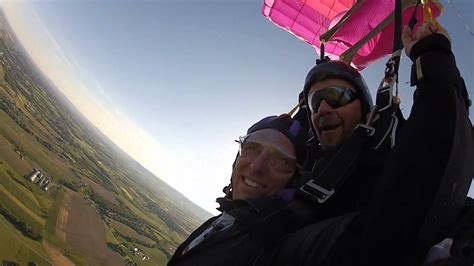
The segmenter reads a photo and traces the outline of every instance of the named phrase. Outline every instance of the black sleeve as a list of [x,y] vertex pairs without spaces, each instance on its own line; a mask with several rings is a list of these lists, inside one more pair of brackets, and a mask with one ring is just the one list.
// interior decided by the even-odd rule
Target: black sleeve
[[[464,81],[461,77],[459,71],[456,66],[455,58],[451,50],[451,45],[449,40],[442,34],[432,34],[414,45],[410,53],[410,58],[414,63],[411,69],[411,85],[413,86],[418,85],[422,87],[426,86],[425,81],[430,81],[433,83],[439,83],[440,85],[447,82],[454,85],[461,94],[463,101],[468,109],[471,105],[471,103]],[[418,76],[419,72],[421,72],[423,77],[421,80]],[[420,60],[421,63],[418,67],[418,71],[416,61]],[[415,92],[414,99],[415,99],[419,92]]]
[[[422,256],[423,252],[420,248],[426,248],[446,236],[450,227],[462,208],[473,172],[472,165],[473,141],[471,124],[469,120],[466,105],[467,92],[455,62],[448,39],[439,34],[434,34],[418,42],[413,48],[411,55],[414,62],[412,80],[417,86],[412,110],[400,134],[399,141],[385,167],[385,171],[377,187],[370,211],[371,216],[367,229],[367,241],[369,249],[381,250],[377,256],[392,258],[398,254],[409,254],[413,257]],[[385,243],[384,248],[380,248],[380,243]],[[396,263],[408,263],[401,260]]]

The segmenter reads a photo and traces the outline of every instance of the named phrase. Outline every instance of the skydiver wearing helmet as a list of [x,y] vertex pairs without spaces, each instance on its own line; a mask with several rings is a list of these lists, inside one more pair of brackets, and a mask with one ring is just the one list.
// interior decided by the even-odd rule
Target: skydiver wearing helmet
[[[388,141],[384,141],[384,145],[379,145],[381,136],[386,130],[378,132],[375,137],[370,138],[355,158],[340,156],[346,154],[348,149],[343,147],[353,136],[358,125],[366,123],[369,118],[373,104],[368,87],[359,72],[352,67],[341,61],[327,61],[319,64],[311,69],[306,78],[303,93],[307,107],[306,119],[310,122],[311,134],[315,136],[311,142],[311,148],[308,152],[308,158],[305,164],[305,170],[310,178],[329,168],[341,168],[340,162],[354,161],[341,178],[335,193],[328,198],[323,205],[317,207],[310,219],[317,220],[337,216],[352,211],[367,207],[374,186],[378,177],[382,174],[384,162],[388,155],[391,148]],[[398,108],[393,108],[398,120],[396,131],[398,133],[405,120]],[[380,123],[385,126],[381,118],[374,126]],[[337,155],[342,159],[334,160]],[[398,136],[393,134],[392,138]],[[374,149],[377,144],[379,148]]]
[[239,152],[233,165],[231,184],[223,190],[227,196],[216,200],[220,205],[219,209],[223,213],[208,220],[191,234],[188,239],[180,245],[168,263],[170,265],[251,265],[266,243],[269,238],[265,236],[265,220],[271,217],[287,204],[285,188],[289,188],[292,182],[300,177],[300,165],[305,161],[307,133],[300,123],[287,115],[266,117],[249,128],[245,136],[239,138]]
[[[360,132],[374,133],[367,122],[375,117],[366,118],[371,99],[364,94],[366,87],[357,71],[342,63],[333,61],[318,65],[309,72],[305,83],[304,92],[311,127],[320,144],[314,172],[321,176],[335,168],[344,168],[343,177],[333,176],[342,183],[329,188],[316,177],[312,183],[303,184],[299,194],[308,197],[315,212],[309,215],[315,222],[285,237],[274,250],[268,251],[260,257],[259,265],[411,265],[422,264],[430,247],[447,237],[454,238],[451,254],[459,261],[474,263],[472,228],[468,246],[462,250],[463,244],[457,244],[464,239],[459,229],[452,234],[451,229],[456,227],[456,221],[473,221],[473,210],[464,210],[464,216],[459,219],[474,170],[472,165],[474,149],[472,126],[468,117],[470,102],[464,83],[456,67],[447,31],[429,22],[420,27],[414,35],[406,28],[403,34],[403,41],[407,54],[414,63],[412,69],[412,84],[417,86],[410,116],[401,128],[394,149],[387,154],[374,152],[387,160],[382,166],[372,154],[374,150],[371,140],[357,147],[353,141]],[[334,160],[346,152],[351,153],[354,147],[361,149],[361,154],[341,160]],[[352,158],[356,162],[349,167],[341,166],[337,162],[352,163]]]

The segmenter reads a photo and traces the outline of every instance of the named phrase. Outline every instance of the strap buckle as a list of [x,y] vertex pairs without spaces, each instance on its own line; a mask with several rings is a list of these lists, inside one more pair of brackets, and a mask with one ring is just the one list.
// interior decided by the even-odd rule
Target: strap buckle
[[375,133],[375,128],[366,124],[358,124],[356,127],[356,131],[357,129],[357,128],[361,128],[365,129],[368,136],[373,136]]
[[379,88],[377,91],[376,105],[379,106],[378,112],[381,112],[391,107],[393,103],[393,80],[391,81],[382,80],[380,84]]
[[335,191],[334,189],[329,190],[315,183],[313,179],[311,179],[302,186],[299,190],[300,191],[305,193],[304,195],[309,198],[313,201],[313,203],[317,201],[317,202],[321,204],[323,203],[333,195]]

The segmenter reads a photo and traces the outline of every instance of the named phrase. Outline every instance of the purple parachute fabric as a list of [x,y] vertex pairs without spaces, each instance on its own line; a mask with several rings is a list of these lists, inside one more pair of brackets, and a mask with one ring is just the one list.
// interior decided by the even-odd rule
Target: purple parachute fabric
[[[320,43],[320,36],[326,32],[337,23],[356,2],[355,0],[264,0],[262,11],[263,15],[277,25],[313,46],[319,55]],[[345,23],[325,45],[325,54],[334,59],[338,59],[340,55],[355,44],[370,32],[386,18],[394,10],[395,0],[364,0],[359,8],[349,17]],[[352,63],[360,70],[369,64],[392,53],[394,25],[393,21],[360,48],[352,59]],[[414,10],[415,6],[410,6],[403,11],[403,25],[407,25]],[[442,6],[431,2],[430,6],[435,17],[440,16]],[[417,11],[417,27],[423,20],[423,9],[421,4]]]

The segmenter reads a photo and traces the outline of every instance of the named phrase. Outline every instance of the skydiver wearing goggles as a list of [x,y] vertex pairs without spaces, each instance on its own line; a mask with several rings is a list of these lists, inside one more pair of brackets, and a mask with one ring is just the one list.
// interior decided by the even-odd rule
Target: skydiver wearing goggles
[[[367,143],[359,145],[354,141],[359,133],[374,126],[377,135],[377,124],[370,123],[373,118],[371,98],[362,76],[351,66],[339,61],[324,62],[316,66],[308,73],[304,88],[304,94],[311,130],[317,143],[309,154],[315,161],[305,165],[315,178],[302,185],[300,191],[309,206],[316,210],[310,217],[314,222],[282,239],[278,247],[262,255],[258,265],[419,265],[430,259],[430,247],[447,237],[454,239],[450,254],[459,262],[471,264],[439,264],[444,265],[471,265],[474,261],[474,234],[466,238],[458,228],[466,228],[466,224],[456,225],[473,219],[473,208],[464,210],[460,216],[472,176],[474,172],[472,165],[474,145],[472,127],[468,117],[469,99],[464,83],[456,66],[447,32],[442,28],[431,29],[435,26],[429,23],[419,28],[415,35],[408,29],[404,29],[403,40],[407,54],[414,62],[412,70],[412,84],[417,86],[410,118],[404,122],[400,116],[396,134],[389,136],[398,138],[394,149],[379,149],[370,139],[379,140],[372,136]],[[341,173],[346,176],[328,176],[341,181],[333,187],[327,188],[328,180],[324,173]],[[353,147],[362,147],[356,157],[345,157],[340,154],[355,153]],[[292,210],[302,209],[301,216],[309,211],[298,206]],[[337,162],[350,163],[350,167],[346,168]],[[444,109],[437,108],[442,101]],[[394,110],[395,115],[400,115],[398,110]],[[342,167],[345,171],[336,171]]]
[[291,187],[293,181],[300,178],[300,166],[306,157],[307,130],[302,127],[299,122],[285,115],[266,117],[249,128],[246,135],[238,138],[239,151],[232,167],[231,183],[224,188],[225,197],[217,199],[221,214],[211,218],[193,232],[178,248],[168,263],[169,266],[180,265],[204,266],[221,265],[251,265],[265,247],[270,236],[266,233],[274,233],[270,230],[265,230],[271,225],[267,221],[288,204],[284,199],[286,191]]
[[312,113],[318,112],[321,102],[324,101],[328,104],[334,109],[344,106],[352,102],[357,99],[361,95],[350,88],[334,86],[329,86],[331,87],[322,88],[319,90],[312,90],[308,97],[309,101],[308,105]]

